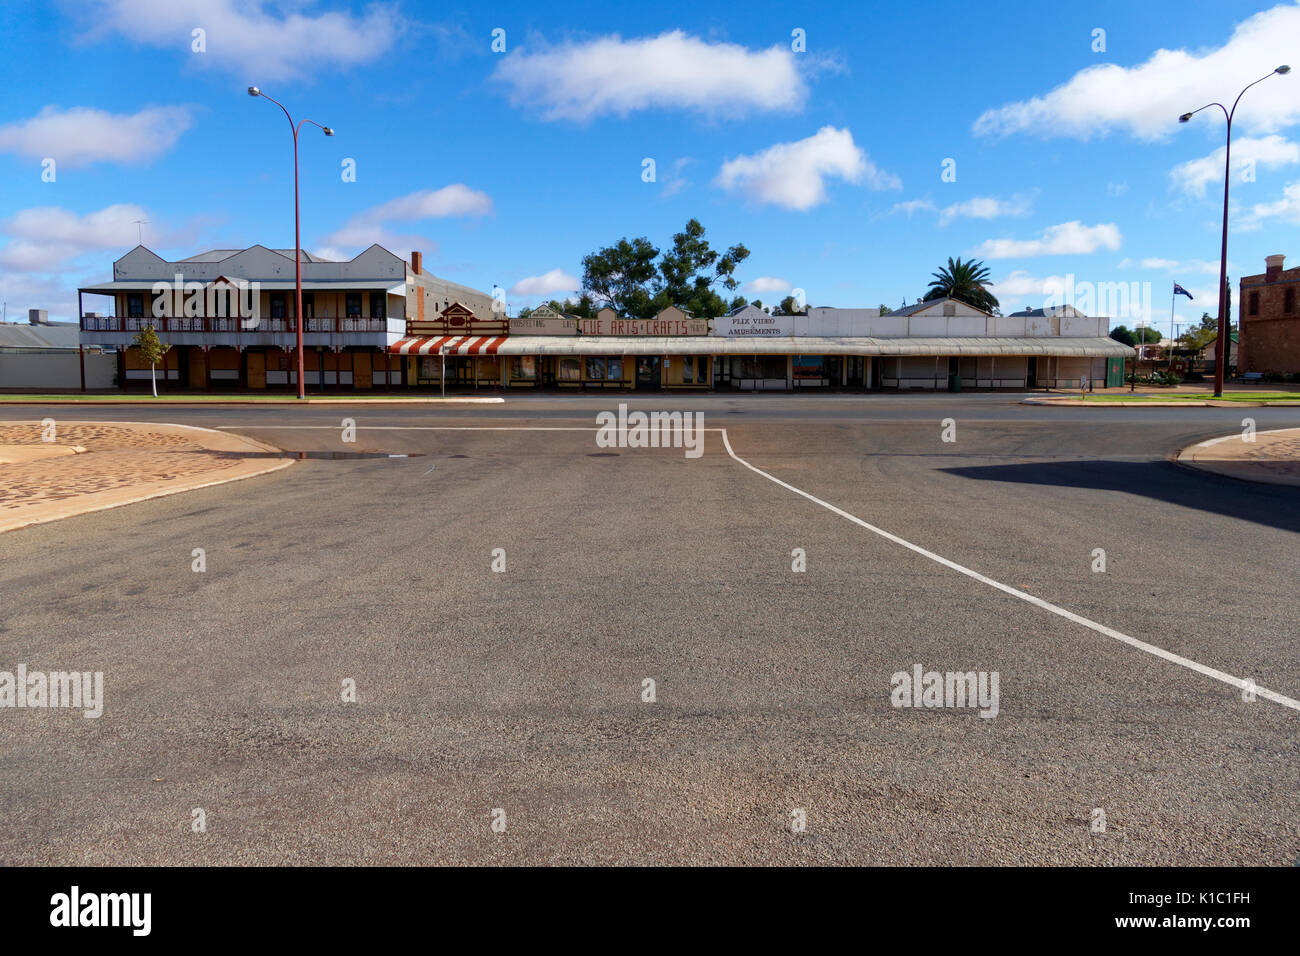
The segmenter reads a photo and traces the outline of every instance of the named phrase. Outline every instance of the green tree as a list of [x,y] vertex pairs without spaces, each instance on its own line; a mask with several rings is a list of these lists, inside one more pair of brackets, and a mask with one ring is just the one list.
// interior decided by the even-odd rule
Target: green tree
[[1217,318],[1210,316],[1208,312],[1203,314],[1198,325],[1191,327],[1179,337],[1179,344],[1184,348],[1194,351],[1198,351],[1212,344],[1217,340],[1218,326]]
[[1109,332],[1109,337],[1115,340],[1131,347],[1137,345],[1138,341],[1137,335],[1125,325],[1118,325]]
[[980,260],[962,261],[959,256],[956,260],[949,258],[947,265],[932,274],[935,278],[929,285],[929,289],[922,301],[929,301],[946,297],[950,297],[990,313],[999,308],[999,302],[988,289],[992,284],[989,280],[989,271]]
[[882,303],[879,307],[879,314],[883,316],[890,314],[893,310],[889,307]]
[[786,296],[781,302],[779,307],[781,312],[786,315],[799,315],[806,314],[806,308],[801,310],[800,306],[793,296]]
[[617,243],[584,257],[582,291],[597,301],[606,303],[621,315],[641,316],[649,313],[652,294],[649,290],[657,275],[655,264],[659,251],[644,236],[634,240],[620,239]]
[[742,295],[738,295],[731,300],[729,307],[729,311],[734,311],[743,308],[748,304],[748,300]]
[[730,292],[739,285],[734,274],[736,269],[751,253],[741,244],[732,245],[724,254],[712,249],[698,220],[690,219],[683,230],[674,236],[670,247],[661,252],[644,237],[631,240],[624,238],[583,258],[583,294],[598,303],[606,303],[624,316],[646,316],[674,304],[702,316],[717,316],[727,311],[727,303],[713,288],[718,285]]
[[674,235],[671,247],[664,251],[659,263],[659,284],[653,305],[657,310],[672,305],[681,306],[699,316],[717,316],[727,311],[726,303],[712,287],[719,284],[728,291],[734,291],[738,284],[734,275],[736,267],[751,255],[743,244],[735,244],[722,253],[712,249],[705,236],[705,230],[698,220],[691,218],[682,231]]
[[133,337],[133,343],[139,350],[142,358],[150,364],[153,397],[158,397],[156,378],[156,365],[161,362],[171,346],[160,341],[153,326],[147,324]]
[[1144,326],[1137,329],[1135,333],[1138,341],[1144,344],[1154,344],[1162,341],[1162,336],[1160,332],[1154,328],[1149,326]]

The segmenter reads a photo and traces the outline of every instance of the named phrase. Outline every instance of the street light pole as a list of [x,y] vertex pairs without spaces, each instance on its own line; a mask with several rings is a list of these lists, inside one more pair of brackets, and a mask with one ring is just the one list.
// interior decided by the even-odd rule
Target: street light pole
[[1222,397],[1225,365],[1228,352],[1227,347],[1227,258],[1229,191],[1231,171],[1231,145],[1232,123],[1236,108],[1245,92],[1252,87],[1274,75],[1287,75],[1290,71],[1289,65],[1282,65],[1267,75],[1249,84],[1239,93],[1230,110],[1221,103],[1215,102],[1179,116],[1179,123],[1186,123],[1197,113],[1212,106],[1218,106],[1224,113],[1227,122],[1225,156],[1225,171],[1219,299],[1219,315],[1215,353],[1215,398]]
[[[296,354],[298,398],[305,399],[305,384],[303,338],[303,323],[299,199],[298,142],[301,128],[305,124],[310,124],[321,128],[326,136],[334,136],[334,130],[306,118],[296,125],[287,109],[281,104],[261,91],[258,87],[250,86],[247,93],[252,97],[264,97],[281,108],[289,122],[293,137],[294,161],[295,250],[295,306]],[[323,368],[318,371],[323,384]]]

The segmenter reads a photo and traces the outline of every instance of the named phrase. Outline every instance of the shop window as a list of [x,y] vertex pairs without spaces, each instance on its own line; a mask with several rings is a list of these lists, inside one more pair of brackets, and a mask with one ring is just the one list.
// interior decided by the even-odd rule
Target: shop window
[[607,360],[607,380],[621,380],[623,376],[623,362],[622,358],[611,358]]
[[361,293],[357,293],[350,292],[346,294],[346,316],[349,318],[360,318],[362,312]]
[[373,318],[382,319],[386,317],[386,292],[372,292],[370,295],[370,316]]
[[823,356],[795,356],[793,363],[793,378],[800,380],[819,380],[825,377]]
[[1287,314],[1292,314],[1296,312],[1296,290],[1293,288],[1288,288],[1284,295],[1284,312]]
[[557,379],[561,381],[581,381],[582,363],[577,357],[561,357],[558,362],[557,369]]
[[1251,292],[1249,298],[1249,307],[1248,314],[1252,316],[1257,316],[1259,313],[1259,292]]
[[532,381],[536,380],[536,356],[515,356],[511,358],[510,376],[513,380]]
[[606,362],[603,357],[593,356],[586,357],[586,378],[589,380],[598,380],[602,381],[606,379],[607,369]]
[[786,379],[786,358],[782,356],[759,356],[746,356],[741,359],[741,373],[739,377],[749,379]]
[[681,359],[682,365],[682,384],[694,384],[694,376],[693,371],[694,361],[693,357],[684,357]]

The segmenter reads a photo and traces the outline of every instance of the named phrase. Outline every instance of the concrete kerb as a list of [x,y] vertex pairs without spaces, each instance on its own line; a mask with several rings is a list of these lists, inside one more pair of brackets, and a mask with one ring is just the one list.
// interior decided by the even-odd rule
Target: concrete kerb
[[[188,476],[141,483],[133,487],[86,493],[54,502],[44,501],[0,515],[0,533],[176,494],[268,474],[294,465],[294,459],[272,459],[260,458],[241,461],[219,472],[220,477],[212,478],[213,471]],[[277,454],[283,450],[255,439],[203,427],[170,423],[132,422],[70,422],[66,424],[75,424],[123,426],[154,431],[188,434],[208,451],[241,452]],[[33,424],[39,426],[40,422],[13,422],[5,424]],[[82,452],[93,454],[93,450]]]

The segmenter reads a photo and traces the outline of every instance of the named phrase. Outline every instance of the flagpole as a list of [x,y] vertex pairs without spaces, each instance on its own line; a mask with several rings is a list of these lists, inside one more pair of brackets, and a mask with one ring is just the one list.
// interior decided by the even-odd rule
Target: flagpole
[[1171,292],[1171,344],[1169,348],[1169,372],[1172,373],[1172,364],[1174,340],[1175,305],[1178,285],[1174,282],[1174,291]]

